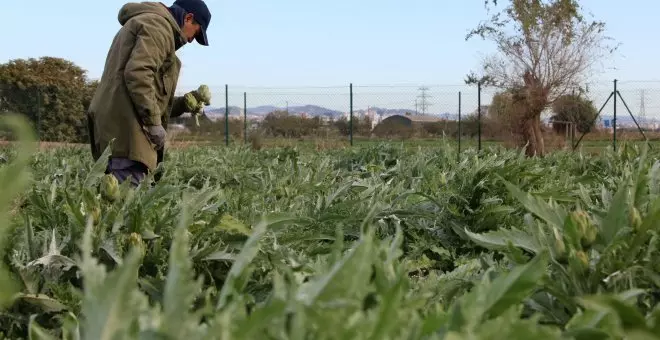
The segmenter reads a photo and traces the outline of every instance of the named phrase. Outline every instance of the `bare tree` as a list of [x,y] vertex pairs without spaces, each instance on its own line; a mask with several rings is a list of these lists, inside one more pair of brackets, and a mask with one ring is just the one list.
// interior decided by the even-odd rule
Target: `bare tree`
[[[468,76],[467,83],[481,82],[483,84],[505,89],[512,94],[515,114],[509,115],[519,123],[519,132],[522,136],[522,142],[526,144],[526,154],[530,156],[543,156],[545,151],[541,127],[541,114],[560,96],[581,89],[598,61],[607,54],[613,52],[615,48],[609,48],[606,43],[610,39],[604,35],[605,24],[597,21],[590,21],[584,18],[577,0],[510,0],[509,6],[496,13],[487,21],[480,24],[466,36],[466,40],[477,36],[496,43],[497,53],[483,59],[481,75],[473,73]],[[490,12],[489,3],[497,4],[496,0],[486,0],[486,6]]]

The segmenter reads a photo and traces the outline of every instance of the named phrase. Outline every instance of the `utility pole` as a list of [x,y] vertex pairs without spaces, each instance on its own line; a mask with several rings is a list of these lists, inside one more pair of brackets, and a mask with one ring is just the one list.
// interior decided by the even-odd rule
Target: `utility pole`
[[422,114],[426,114],[426,109],[430,106],[432,105],[427,102],[427,98],[431,98],[431,96],[427,94],[428,88],[426,87],[420,87],[419,89],[422,93],[417,97],[421,100],[420,101],[419,105],[422,112]]
[[644,119],[646,118],[645,101],[645,90],[643,89],[641,90],[640,109],[640,116],[643,120]]

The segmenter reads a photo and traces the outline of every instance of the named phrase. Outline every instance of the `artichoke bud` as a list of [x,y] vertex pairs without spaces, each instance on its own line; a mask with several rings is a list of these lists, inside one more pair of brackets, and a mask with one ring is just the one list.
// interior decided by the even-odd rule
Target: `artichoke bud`
[[96,205],[90,209],[90,212],[89,212],[93,219],[94,224],[96,224],[100,221],[101,211],[100,207]]
[[116,201],[120,196],[119,184],[117,178],[111,174],[107,174],[102,177],[101,182],[101,196],[106,200],[110,202]]
[[585,252],[583,251],[577,251],[575,254],[579,262],[582,267],[582,269],[588,269],[589,265],[589,260]]
[[202,103],[199,103],[205,105],[210,105],[211,103],[211,93],[209,87],[206,85],[201,85],[196,92],[198,101]]
[[634,230],[638,230],[642,224],[642,220],[639,211],[635,208],[637,207],[631,207],[629,214],[629,221],[630,225]]
[[581,239],[581,243],[584,248],[589,247],[593,244],[596,239],[598,232],[598,231],[595,225],[591,224],[589,224],[582,238]]
[[194,113],[197,111],[197,108],[199,104],[193,93],[186,93],[184,96],[185,107],[187,112]]
[[131,233],[128,239],[128,241],[129,247],[134,248],[138,251],[142,258],[146,253],[146,246],[142,238],[139,234],[135,233]]
[[553,232],[555,240],[554,250],[555,250],[557,257],[558,261],[564,260],[566,257],[566,247],[563,238],[559,233],[560,232],[556,229],[558,228],[553,228]]
[[593,225],[589,216],[587,213],[581,210],[578,210],[571,213],[571,217],[577,226],[578,231],[580,235],[580,241],[583,246],[586,247],[590,246],[595,240],[598,233],[597,228]]

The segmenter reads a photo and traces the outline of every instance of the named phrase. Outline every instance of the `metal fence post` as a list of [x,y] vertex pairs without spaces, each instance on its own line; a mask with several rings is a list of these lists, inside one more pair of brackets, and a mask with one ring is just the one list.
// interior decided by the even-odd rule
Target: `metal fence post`
[[349,126],[349,131],[350,145],[353,146],[353,97],[353,85],[354,84],[350,83],[350,107]]
[[247,115],[247,95],[245,91],[244,93],[244,141],[247,145],[248,136],[248,132]]
[[478,85],[478,109],[477,107],[478,113],[478,151],[480,152],[482,148],[482,142],[481,129],[482,131],[481,124],[481,83],[479,80]]
[[228,92],[228,86],[226,83],[225,88],[225,143],[227,147],[229,144],[229,123],[228,121],[229,117],[229,113]]
[[614,98],[613,119],[613,148],[616,152],[617,144],[616,146],[617,138],[617,92],[618,94],[617,87],[617,79],[614,79]]
[[459,90],[458,97],[458,150],[457,161],[461,162],[460,161],[461,145],[462,133],[461,119],[462,109],[462,98],[461,93]]

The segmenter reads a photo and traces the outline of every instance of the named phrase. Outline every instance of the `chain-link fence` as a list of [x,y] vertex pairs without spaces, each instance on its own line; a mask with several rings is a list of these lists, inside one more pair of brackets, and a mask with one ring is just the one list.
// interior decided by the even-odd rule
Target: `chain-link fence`
[[615,149],[620,145],[625,143],[630,144],[649,142],[651,148],[660,138],[660,99],[657,95],[660,91],[660,82],[650,81],[620,81],[614,80],[612,84],[597,84],[590,90],[590,97],[599,108],[596,116],[593,120],[593,128],[578,133],[577,140],[573,145],[574,150],[580,148],[596,151],[609,146]]
[[[483,148],[495,144],[518,146],[520,137],[507,128],[504,118],[492,112],[491,104],[499,90],[480,86],[454,85],[406,86],[349,84],[345,86],[317,87],[217,87],[213,89],[215,103],[205,113],[211,122],[207,127],[185,128],[180,137],[191,140],[220,140],[228,145],[232,142],[290,145],[308,142],[329,145],[350,145],[389,141],[409,141],[412,145],[429,144],[442,140],[456,143],[459,150],[469,147]],[[660,106],[660,101],[654,102],[653,94],[659,90],[660,82],[618,82],[616,91],[613,83],[593,83],[583,97],[591,101],[594,110],[589,119],[577,116],[557,117],[550,107],[542,116],[542,128],[547,149],[599,148],[624,142],[653,140],[659,128],[657,110]],[[193,89],[181,88],[181,94]]]
[[[188,114],[171,120],[168,128],[171,142],[210,143],[225,145],[250,144],[254,147],[308,145],[320,148],[331,148],[382,142],[406,143],[413,146],[438,145],[442,141],[456,144],[459,153],[467,148],[483,149],[492,145],[521,146],[519,135],[494,108],[494,99],[501,90],[476,85],[377,85],[348,84],[337,86],[276,87],[211,86],[212,102],[199,120],[192,119]],[[656,141],[660,135],[660,81],[617,81],[591,84],[585,96],[594,108],[589,119],[572,115],[558,117],[551,106],[542,116],[541,123],[546,149],[595,150],[631,142]],[[57,141],[71,134],[67,140],[85,141],[84,121],[66,121],[67,117],[81,117],[92,92],[76,97],[59,89],[21,88],[16,85],[0,85],[0,112],[18,112],[29,117],[42,140]],[[180,86],[176,95],[182,95],[198,87]],[[12,139],[6,132],[0,132],[0,139]],[[67,110],[76,113],[66,115]],[[576,106],[569,109],[579,111]]]
[[[206,127],[181,124],[176,127],[181,129],[180,140],[222,141],[227,144],[234,142],[286,145],[305,143],[328,146],[355,145],[387,141],[405,141],[414,140],[420,143],[432,143],[442,138],[458,143],[463,139],[464,146],[473,140],[475,145],[478,138],[477,119],[472,118],[478,111],[478,100],[475,89],[468,86],[426,86],[356,85],[348,84],[344,86],[310,87],[240,87],[234,86],[212,87],[213,103],[204,113],[208,119]],[[194,87],[179,88],[179,96],[195,88]],[[186,121],[185,115],[180,122]]]

